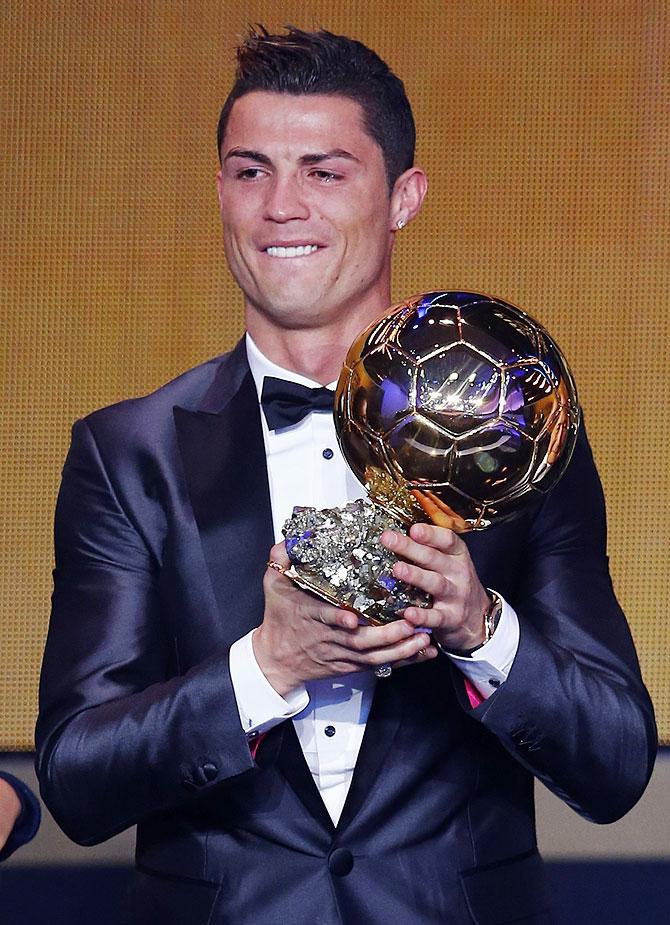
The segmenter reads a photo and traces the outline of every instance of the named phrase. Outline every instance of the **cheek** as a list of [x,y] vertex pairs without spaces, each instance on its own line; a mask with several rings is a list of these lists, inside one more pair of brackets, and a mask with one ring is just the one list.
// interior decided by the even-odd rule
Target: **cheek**
[[371,269],[384,260],[389,247],[388,237],[385,226],[377,216],[370,216],[367,222],[359,224],[352,232],[349,238],[350,253],[354,258],[356,265],[360,267],[366,266]]
[[233,277],[241,288],[245,289],[252,285],[255,275],[249,260],[249,256],[242,245],[238,237],[229,229],[225,229],[223,237],[224,251],[227,265]]
[[249,231],[252,226],[255,208],[251,196],[241,193],[238,189],[225,194],[222,206],[219,211],[224,231],[227,235],[239,237],[244,230]]
[[229,207],[222,212],[221,216],[223,232],[223,237],[226,248],[230,248],[237,252],[244,248],[249,246],[248,242],[250,222],[242,210]]

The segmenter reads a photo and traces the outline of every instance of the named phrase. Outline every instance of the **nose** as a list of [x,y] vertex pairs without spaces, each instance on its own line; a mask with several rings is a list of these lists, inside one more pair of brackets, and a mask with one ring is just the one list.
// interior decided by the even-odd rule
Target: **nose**
[[299,179],[293,176],[283,176],[275,175],[269,190],[265,205],[265,218],[280,223],[288,222],[294,219],[306,219],[309,215],[309,209],[305,200]]

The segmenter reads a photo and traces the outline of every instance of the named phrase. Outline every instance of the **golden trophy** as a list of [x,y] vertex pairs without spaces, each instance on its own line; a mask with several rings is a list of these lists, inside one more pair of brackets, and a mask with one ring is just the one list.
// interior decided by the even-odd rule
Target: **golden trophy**
[[384,528],[408,530],[412,523],[426,520],[459,532],[487,528],[515,517],[550,491],[567,468],[577,437],[580,416],[575,384],[563,355],[546,330],[522,310],[502,300],[473,292],[442,291],[421,294],[397,305],[362,332],[349,349],[336,391],[334,414],[339,443],[347,463],[367,491],[368,497],[335,510],[296,509],[284,528],[291,569],[287,572],[299,585],[336,604],[352,609],[370,624],[396,619],[408,604],[429,606],[428,596],[392,577],[393,555],[378,542]]

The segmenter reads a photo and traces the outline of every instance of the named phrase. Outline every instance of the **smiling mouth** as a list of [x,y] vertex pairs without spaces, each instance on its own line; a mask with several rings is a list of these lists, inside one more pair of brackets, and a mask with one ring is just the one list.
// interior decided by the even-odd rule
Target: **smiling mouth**
[[270,257],[289,258],[309,256],[314,253],[319,249],[318,245],[312,244],[292,246],[271,246],[266,248],[265,251]]

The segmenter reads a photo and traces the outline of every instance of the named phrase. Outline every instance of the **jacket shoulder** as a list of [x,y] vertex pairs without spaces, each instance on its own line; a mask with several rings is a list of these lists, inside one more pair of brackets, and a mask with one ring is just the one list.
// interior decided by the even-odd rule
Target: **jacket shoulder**
[[173,409],[177,406],[190,410],[197,410],[217,379],[224,375],[235,351],[231,351],[191,368],[152,392],[145,395],[124,400],[91,412],[75,424],[75,429],[85,424],[98,440],[121,439],[150,443],[173,426]]

